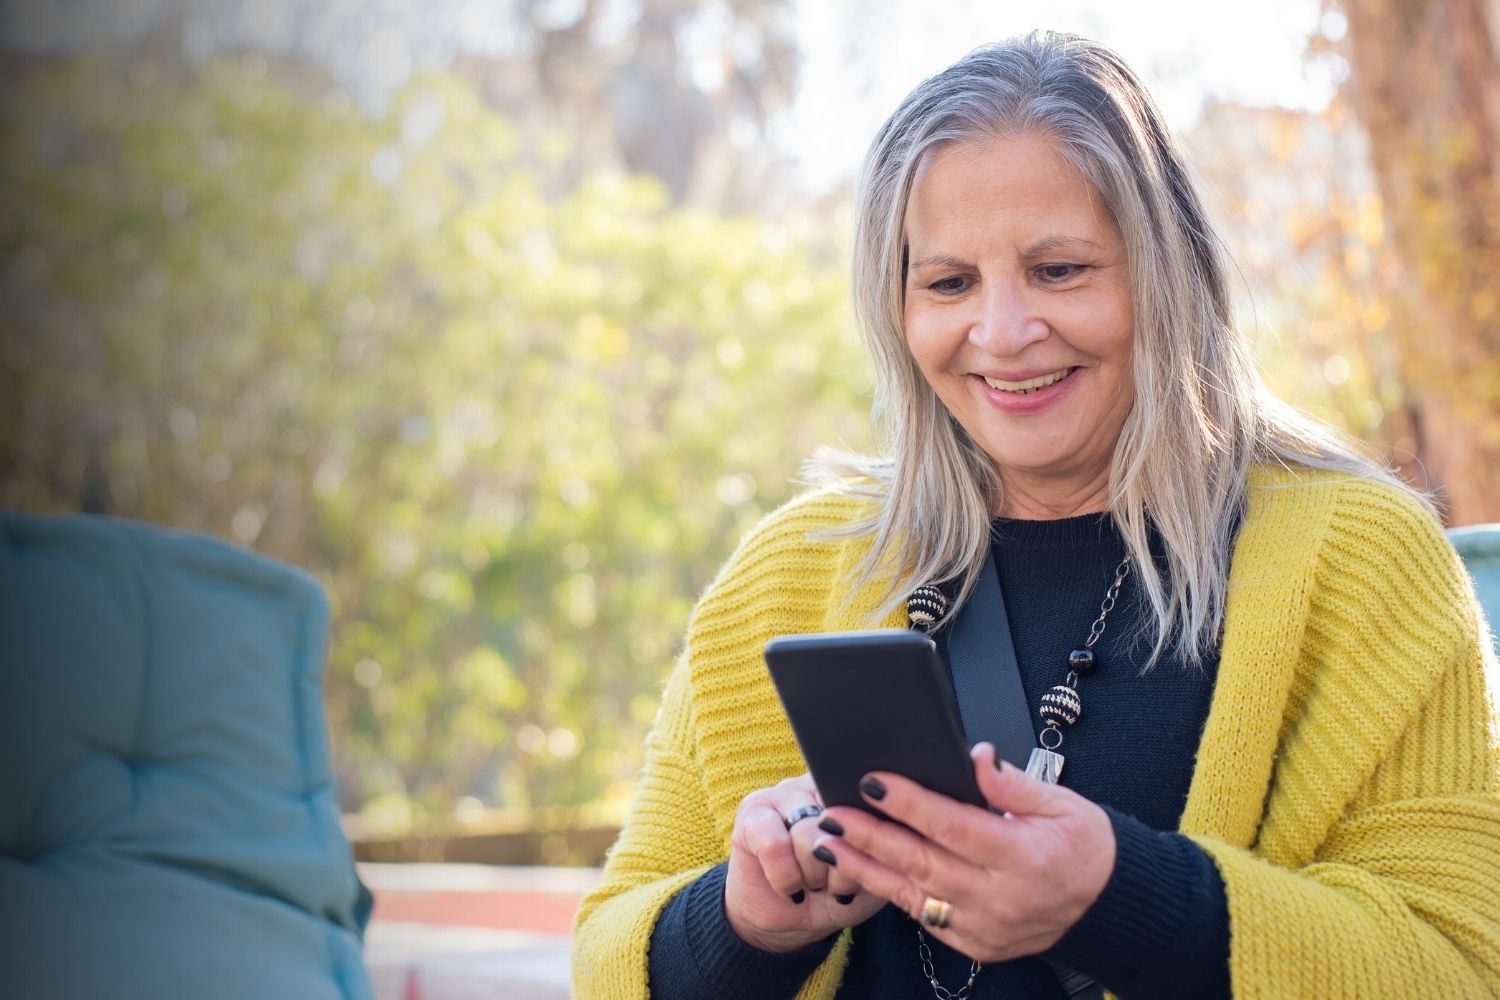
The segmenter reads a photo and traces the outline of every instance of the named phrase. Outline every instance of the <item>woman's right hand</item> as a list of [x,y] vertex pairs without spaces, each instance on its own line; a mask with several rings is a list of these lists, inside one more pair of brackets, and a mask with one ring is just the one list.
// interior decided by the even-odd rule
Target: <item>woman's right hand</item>
[[805,774],[748,794],[740,805],[735,818],[725,890],[725,910],[732,928],[742,940],[766,951],[789,952],[819,941],[842,929],[862,923],[885,905],[886,901],[861,890],[853,881],[812,855],[815,840],[825,835],[816,817],[798,820],[789,829],[785,820],[801,807],[822,804],[810,776]]

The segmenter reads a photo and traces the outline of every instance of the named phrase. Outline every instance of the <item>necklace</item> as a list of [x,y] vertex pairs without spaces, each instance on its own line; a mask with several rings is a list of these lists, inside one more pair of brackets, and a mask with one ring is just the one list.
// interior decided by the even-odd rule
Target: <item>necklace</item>
[[978,961],[972,960],[967,980],[964,986],[955,993],[948,990],[938,980],[931,950],[923,930],[918,925],[917,932],[919,945],[918,952],[922,965],[922,972],[932,988],[937,1000],[969,1000],[978,974],[982,967]]
[[1065,760],[1064,756],[1057,752],[1063,741],[1063,726],[1072,726],[1082,714],[1082,703],[1077,691],[1077,680],[1094,672],[1099,664],[1092,648],[1103,633],[1107,616],[1114,608],[1121,588],[1130,568],[1128,553],[1116,567],[1113,580],[1100,607],[1100,613],[1092,625],[1083,647],[1072,651],[1068,658],[1068,672],[1063,684],[1056,685],[1040,698],[1039,714],[1045,725],[1038,738],[1039,746],[1032,750],[1026,770],[1028,776],[1055,785],[1060,778]]
[[[1093,648],[1104,632],[1107,617],[1114,608],[1130,567],[1128,553],[1116,567],[1113,578],[1083,646],[1070,652],[1067,662],[1068,670],[1063,684],[1056,685],[1040,698],[1039,713],[1045,725],[1038,737],[1039,746],[1032,750],[1026,771],[1029,776],[1055,785],[1060,778],[1065,759],[1058,751],[1063,741],[1063,727],[1075,724],[1082,713],[1082,703],[1077,691],[1078,679],[1094,672],[1099,664]],[[911,628],[928,633],[944,615],[950,604],[949,596],[937,586],[924,585],[913,592],[908,601],[908,616]],[[956,992],[949,990],[938,980],[930,946],[920,924],[917,928],[918,952],[923,974],[933,990],[936,1000],[969,1000],[982,964],[972,958],[966,984]]]

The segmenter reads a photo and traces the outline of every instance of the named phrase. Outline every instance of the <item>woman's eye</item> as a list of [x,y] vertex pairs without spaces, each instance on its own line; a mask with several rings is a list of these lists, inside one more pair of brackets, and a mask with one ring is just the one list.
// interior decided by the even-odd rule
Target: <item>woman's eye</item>
[[1084,269],[1082,265],[1070,264],[1050,264],[1041,266],[1037,270],[1038,275],[1045,281],[1054,283],[1064,281],[1077,275]]
[[957,294],[965,290],[968,284],[968,279],[958,276],[941,279],[930,285],[930,289],[941,294]]

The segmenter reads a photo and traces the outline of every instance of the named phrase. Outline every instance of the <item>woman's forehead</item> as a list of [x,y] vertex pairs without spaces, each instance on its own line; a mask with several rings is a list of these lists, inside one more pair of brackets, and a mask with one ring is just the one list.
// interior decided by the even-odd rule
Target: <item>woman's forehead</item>
[[1013,234],[1030,241],[1072,236],[1098,243],[1102,237],[1118,238],[1112,212],[1084,174],[1049,140],[1029,132],[995,138],[950,144],[923,158],[915,174],[903,221],[908,241],[936,235],[952,238]]

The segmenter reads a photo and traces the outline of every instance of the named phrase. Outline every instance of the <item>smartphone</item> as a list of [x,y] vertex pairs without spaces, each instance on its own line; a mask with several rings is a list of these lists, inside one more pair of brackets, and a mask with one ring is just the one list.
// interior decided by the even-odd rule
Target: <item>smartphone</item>
[[860,795],[858,785],[864,775],[874,770],[895,772],[954,799],[982,807],[987,806],[977,786],[951,684],[933,641],[921,632],[897,629],[783,636],[772,639],[765,648],[765,659],[799,746],[825,806],[852,805],[888,819]]

